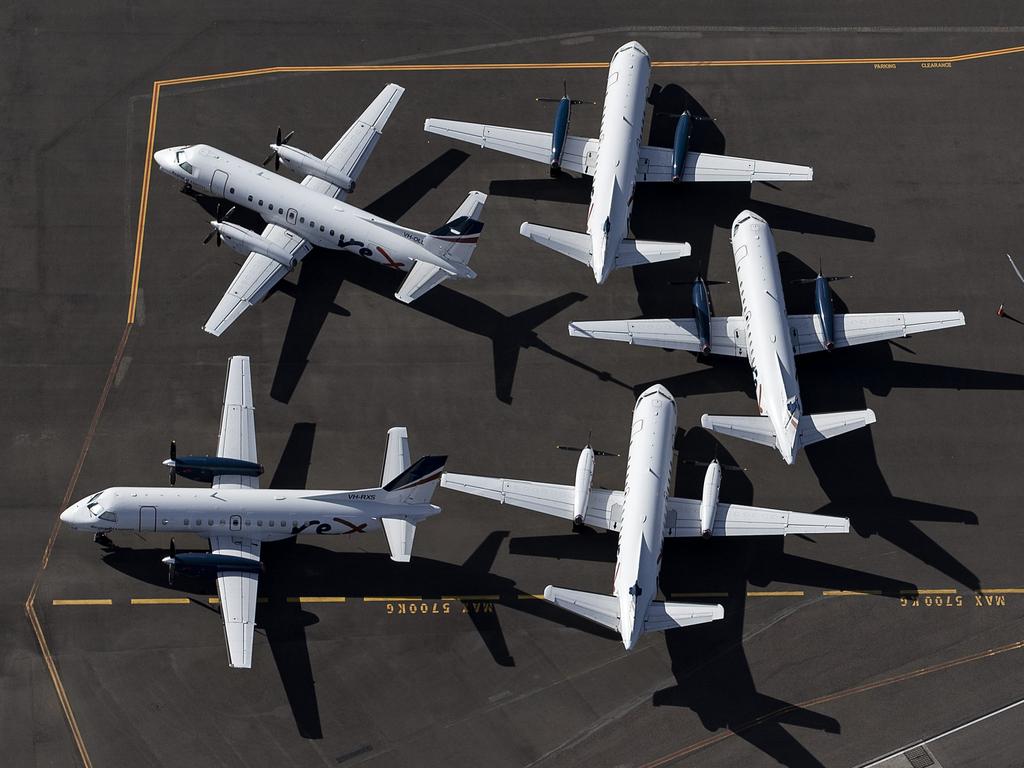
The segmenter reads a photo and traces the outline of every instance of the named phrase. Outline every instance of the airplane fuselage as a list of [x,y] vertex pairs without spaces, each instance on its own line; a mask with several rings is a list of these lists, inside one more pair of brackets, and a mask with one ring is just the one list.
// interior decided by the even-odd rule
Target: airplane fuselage
[[300,534],[325,535],[359,533],[380,529],[380,517],[403,517],[415,520],[430,516],[440,511],[435,505],[394,503],[387,492],[377,489],[353,490],[299,490],[154,487],[113,487],[81,500],[62,514],[62,520],[76,528],[105,532],[115,530],[169,533],[195,533],[206,537],[237,534],[264,542]]
[[634,410],[624,493],[622,520],[619,535],[613,594],[619,599],[620,632],[625,649],[633,648],[643,630],[644,619],[656,594],[665,527],[665,517],[672,461],[672,452],[677,422],[675,401],[665,389],[659,385],[642,394]]
[[630,42],[618,49],[611,60],[599,135],[599,149],[594,172],[591,201],[587,221],[587,234],[592,238],[592,266],[597,282],[602,284],[614,268],[616,253],[627,235],[629,218],[632,207],[646,108],[646,102],[650,72],[650,58],[646,50],[636,42]]
[[787,463],[792,464],[799,449],[798,430],[802,412],[795,360],[775,243],[770,229],[765,220],[746,210],[735,219],[731,236],[745,328],[748,360],[753,374],[759,412],[770,419],[776,435],[777,448]]
[[[424,257],[423,233],[401,227],[283,176],[207,145],[200,144],[162,150],[155,155],[160,169],[181,180],[194,189],[256,212],[269,224],[274,224],[320,248],[347,251],[400,270],[407,270],[416,259]],[[182,162],[191,167],[192,173],[182,167]]]

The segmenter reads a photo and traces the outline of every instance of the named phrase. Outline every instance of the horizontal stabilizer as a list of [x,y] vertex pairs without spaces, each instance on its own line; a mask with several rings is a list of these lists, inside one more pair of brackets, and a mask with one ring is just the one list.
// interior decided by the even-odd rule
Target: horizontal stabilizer
[[545,588],[544,595],[545,600],[555,605],[615,631],[619,631],[619,600],[613,596],[556,587],[550,585]]
[[[636,345],[701,352],[703,348],[696,322],[693,318],[577,321],[569,323],[568,330],[570,336],[624,342]],[[742,316],[727,317],[711,317],[710,322],[710,336],[711,353],[745,358],[747,352],[745,326]]]
[[651,602],[644,620],[644,632],[661,631],[691,626],[718,620],[724,618],[724,608],[718,604],[700,604],[665,602]]
[[382,518],[381,520],[390,551],[391,559],[396,562],[410,562],[416,528],[415,523],[399,518]]
[[808,445],[864,427],[875,422],[877,418],[871,409],[860,411],[849,411],[810,415],[801,417],[799,425],[799,440],[801,445]]
[[705,429],[771,447],[776,447],[776,438],[775,431],[769,418],[765,416],[733,416],[711,415],[706,414],[701,417],[701,426]]
[[635,240],[623,240],[616,251],[615,264],[615,269],[628,268],[686,257],[690,255],[691,249],[688,243]]
[[418,260],[414,265],[398,290],[395,294],[395,298],[404,303],[408,304],[417,299],[450,277],[448,273],[436,266]]
[[587,234],[524,222],[520,229],[520,234],[539,244],[568,256],[590,267],[592,259],[592,238]]

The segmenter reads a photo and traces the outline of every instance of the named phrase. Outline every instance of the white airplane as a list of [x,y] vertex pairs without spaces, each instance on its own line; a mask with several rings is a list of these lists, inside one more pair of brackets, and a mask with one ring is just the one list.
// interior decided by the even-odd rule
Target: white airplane
[[663,540],[668,537],[808,534],[849,532],[848,519],[718,502],[721,466],[714,460],[707,470],[702,500],[669,497],[673,444],[676,431],[676,403],[670,393],[661,385],[652,386],[641,395],[634,409],[624,492],[591,488],[594,452],[589,445],[581,452],[574,486],[447,473],[441,478],[442,487],[477,495],[602,529],[618,531],[619,537],[612,596],[550,586],[544,588],[545,600],[618,632],[626,649],[632,649],[642,633],[706,623],[724,617],[723,606],[655,601]]
[[[160,150],[153,155],[160,169],[191,188],[227,201],[233,206],[222,218],[219,213],[205,242],[215,236],[218,247],[223,242],[248,257],[203,329],[219,337],[244,310],[262,300],[270,290],[315,247],[354,253],[409,274],[395,297],[408,304],[448,278],[471,279],[477,275],[468,265],[483,226],[479,219],[487,195],[472,191],[445,225],[429,233],[402,227],[343,202],[362,171],[404,89],[390,83],[322,159],[287,144],[293,133],[282,138],[280,130],[264,165],[273,159],[276,171],[281,163],[306,175],[301,184],[205,144],[187,145]],[[236,204],[255,211],[268,223],[261,234],[225,221]]]
[[176,553],[172,538],[170,555],[164,559],[172,583],[176,572],[215,573],[230,667],[250,668],[262,542],[279,540],[298,535],[356,534],[383,528],[393,561],[409,563],[417,524],[442,510],[429,502],[441,476],[446,456],[426,456],[411,464],[406,427],[395,427],[389,430],[380,486],[355,491],[260,489],[258,477],[264,470],[257,457],[249,357],[231,357],[229,362],[218,445],[216,456],[176,456],[172,442],[171,457],[163,463],[169,467],[172,486],[177,474],[202,482],[211,482],[212,488],[113,487],[88,496],[62,512],[59,518],[73,529],[91,531],[99,537],[113,530],[167,533],[194,533],[209,539],[209,553]]
[[693,289],[696,318],[571,322],[568,329],[571,336],[628,342],[632,344],[748,358],[752,370],[760,416],[702,416],[701,425],[707,429],[776,448],[788,465],[794,463],[799,448],[876,422],[874,412],[868,410],[803,415],[795,366],[795,355],[901,337],[966,324],[962,311],[834,314],[828,282],[833,279],[819,274],[815,279],[816,313],[811,315],[787,315],[775,243],[770,228],[763,218],[747,210],[735,218],[731,234],[743,316],[711,317],[705,284],[699,278]]
[[553,175],[563,169],[594,177],[586,234],[523,222],[520,232],[526,237],[592,267],[598,285],[605,282],[612,270],[688,256],[690,244],[632,240],[626,239],[636,182],[724,181],[741,182],[766,181],[811,181],[814,171],[808,167],[695,152],[688,149],[692,117],[688,112],[679,117],[673,149],[641,145],[651,65],[648,52],[634,40],[617,49],[610,64],[599,138],[585,138],[567,135],[571,105],[577,103],[566,95],[559,102],[552,133],[431,118],[426,120],[424,130],[551,165]]

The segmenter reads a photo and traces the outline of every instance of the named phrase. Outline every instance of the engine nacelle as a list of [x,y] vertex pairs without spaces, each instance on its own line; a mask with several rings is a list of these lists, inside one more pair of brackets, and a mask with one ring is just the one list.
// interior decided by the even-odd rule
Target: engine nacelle
[[834,345],[834,313],[831,294],[831,290],[829,285],[830,279],[819,274],[815,280],[815,302],[816,312],[822,325],[824,349],[831,351]]
[[226,222],[210,221],[211,226],[219,233],[222,240],[238,253],[246,255],[253,250],[281,264],[289,269],[293,269],[297,262],[296,258],[289,252],[253,231],[237,225]]
[[351,178],[323,160],[303,150],[284,144],[271,144],[270,148],[276,152],[282,163],[297,172],[314,176],[338,187],[347,193],[353,192],[355,188],[355,181]]
[[178,456],[163,461],[164,465],[170,468],[176,475],[180,475],[196,482],[211,483],[215,477],[222,475],[232,475],[257,477],[263,474],[264,468],[262,464],[238,459],[214,456],[197,456]]
[[559,100],[555,115],[552,132],[552,139],[550,159],[550,168],[553,175],[560,171],[561,159],[566,139],[571,112],[571,100],[566,96]]
[[588,505],[592,486],[592,481],[594,469],[595,451],[588,445],[581,450],[577,466],[574,488],[574,502],[573,506],[574,524],[579,526],[583,523]]
[[711,340],[710,321],[712,314],[712,307],[709,292],[704,279],[698,276],[695,280],[692,287],[692,299],[695,315],[695,319],[701,354],[707,354],[711,352]]
[[721,482],[721,467],[717,459],[709,464],[704,481],[700,507],[700,517],[701,533],[703,537],[707,538],[711,536],[714,528]]
[[692,116],[686,111],[679,116],[676,127],[673,144],[672,181],[677,183],[682,182],[692,126]]

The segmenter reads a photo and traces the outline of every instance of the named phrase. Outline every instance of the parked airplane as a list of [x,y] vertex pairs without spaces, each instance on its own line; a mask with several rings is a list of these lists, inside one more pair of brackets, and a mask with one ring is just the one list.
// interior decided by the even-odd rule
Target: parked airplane
[[586,234],[525,222],[519,232],[528,238],[590,266],[599,285],[605,281],[613,269],[663,261],[689,255],[689,244],[626,239],[636,182],[707,181],[810,181],[814,171],[809,167],[731,157],[691,151],[688,146],[692,115],[685,113],[680,116],[673,148],[641,146],[651,65],[648,52],[634,40],[617,49],[611,61],[598,139],[568,135],[571,104],[576,103],[566,95],[559,101],[552,133],[430,118],[424,122],[427,131],[548,164],[554,172],[563,169],[594,177]]
[[545,587],[544,598],[548,601],[618,632],[627,651],[634,646],[642,633],[709,622],[724,617],[722,605],[680,603],[655,601],[663,540],[668,537],[809,534],[849,532],[848,519],[718,502],[722,468],[716,460],[708,466],[701,500],[668,497],[676,423],[676,401],[662,385],[654,385],[641,394],[634,409],[624,492],[592,488],[593,450],[582,449],[574,486],[449,473],[442,475],[441,486],[600,528],[617,531],[619,536],[612,596],[550,586]]
[[776,448],[788,465],[793,463],[801,447],[874,423],[876,414],[868,410],[803,415],[795,366],[795,355],[901,337],[966,324],[962,311],[834,314],[828,282],[831,278],[819,274],[815,281],[816,312],[812,315],[787,315],[775,244],[770,228],[763,218],[747,210],[735,218],[731,232],[743,316],[712,317],[706,287],[700,278],[694,288],[695,318],[575,322],[569,324],[569,335],[626,342],[633,344],[747,358],[752,369],[760,416],[702,415],[701,425],[707,429]]
[[251,662],[261,543],[303,534],[355,534],[383,528],[393,561],[409,563],[417,523],[441,511],[429,502],[441,476],[446,456],[426,456],[410,464],[406,427],[395,427],[389,430],[380,486],[355,491],[259,489],[259,475],[264,471],[257,458],[249,357],[233,357],[229,360],[217,456],[173,456],[163,463],[170,468],[172,482],[176,475],[212,484],[212,489],[176,488],[113,487],[88,496],[61,513],[60,519],[71,527],[101,535],[114,530],[168,533],[194,533],[209,539],[209,553],[177,553],[172,538],[170,555],[164,559],[172,582],[176,572],[213,573],[216,577],[230,667],[250,668]]
[[[351,252],[409,274],[395,297],[409,304],[448,278],[471,279],[477,275],[467,266],[483,227],[479,219],[487,195],[473,191],[444,226],[428,233],[400,226],[343,202],[354,187],[404,89],[390,83],[322,159],[288,144],[293,132],[282,138],[280,128],[265,165],[273,159],[275,172],[282,164],[306,175],[301,184],[207,145],[188,145],[159,150],[153,157],[162,171],[184,182],[185,186],[228,201],[233,207],[210,223],[213,230],[203,242],[215,237],[218,246],[223,242],[248,257],[203,329],[219,337],[244,310],[262,300],[284,275],[294,268],[314,246]],[[236,204],[255,211],[268,223],[261,234],[226,221]]]

